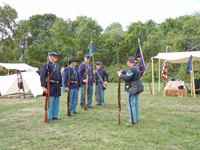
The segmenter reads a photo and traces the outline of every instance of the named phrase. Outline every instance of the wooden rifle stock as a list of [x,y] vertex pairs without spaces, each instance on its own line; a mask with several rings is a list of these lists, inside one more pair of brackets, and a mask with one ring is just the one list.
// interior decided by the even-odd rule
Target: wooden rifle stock
[[121,105],[121,98],[120,87],[121,89],[120,84],[120,78],[119,76],[118,85],[118,107],[119,111],[118,120],[118,124],[120,124],[120,119]]
[[88,86],[88,76],[87,67],[86,70],[86,80],[85,85],[84,98],[84,110],[87,110],[86,103],[87,90]]
[[[47,110],[48,109],[50,105],[49,101],[50,93],[50,81],[49,72],[48,70],[47,77],[47,90],[45,102],[45,123],[48,123],[48,119]],[[47,63],[47,65],[48,65],[48,64]]]
[[70,77],[71,79],[70,74],[70,68],[68,67],[69,72],[68,75],[68,87],[69,89],[67,99],[67,108],[68,106],[67,116],[69,116],[70,118],[71,115],[69,103],[70,103],[70,79],[71,81]]

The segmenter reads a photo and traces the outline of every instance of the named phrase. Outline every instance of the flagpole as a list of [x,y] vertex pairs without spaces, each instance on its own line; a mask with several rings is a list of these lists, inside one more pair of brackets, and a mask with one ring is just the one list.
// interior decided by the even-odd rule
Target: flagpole
[[[94,54],[92,54],[93,61],[93,72],[95,81],[94,86],[95,84],[95,89],[96,101],[98,105],[97,93],[96,82],[96,73],[94,71],[95,71],[94,62]],[[92,36],[91,38],[91,42],[89,46],[89,48],[92,42]]]
[[[147,69],[146,72],[148,81],[151,94],[152,96],[152,92],[150,82],[148,76],[148,74]],[[142,51],[139,38],[138,37],[138,41],[140,48],[143,59],[144,60],[143,54]],[[145,61],[144,62],[144,64],[145,68],[146,68]]]

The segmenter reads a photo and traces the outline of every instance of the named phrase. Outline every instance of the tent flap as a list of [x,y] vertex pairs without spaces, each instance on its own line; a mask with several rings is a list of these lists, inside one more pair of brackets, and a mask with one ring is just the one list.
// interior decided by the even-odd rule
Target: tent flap
[[35,68],[24,63],[0,63],[0,70],[10,69],[14,69],[12,70],[16,69],[14,70],[24,71],[27,70],[25,71],[30,71],[34,70],[35,71],[39,69],[37,68]]

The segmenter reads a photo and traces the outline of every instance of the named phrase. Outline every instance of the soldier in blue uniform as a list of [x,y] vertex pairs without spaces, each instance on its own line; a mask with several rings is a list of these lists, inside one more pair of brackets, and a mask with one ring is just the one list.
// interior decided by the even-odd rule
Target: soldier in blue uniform
[[60,70],[60,68],[58,64],[56,64],[57,60],[57,53],[55,52],[51,52],[49,55],[49,61],[43,64],[41,73],[40,77],[41,85],[43,88],[44,96],[46,92],[47,94],[47,87],[46,89],[47,83],[47,69],[49,69],[50,83],[50,91],[49,108],[47,109],[48,119],[50,123],[52,120],[53,119],[57,120],[61,120],[61,118],[58,118],[59,110],[59,102],[61,94],[62,86],[62,80]]
[[79,76],[80,74],[80,78],[82,85],[81,94],[80,101],[80,105],[83,109],[84,105],[84,93],[85,89],[86,77],[86,71],[87,69],[88,76],[88,80],[87,97],[87,108],[95,108],[91,106],[92,102],[93,90],[94,78],[93,69],[91,65],[89,63],[90,59],[90,55],[88,54],[87,53],[84,57],[85,61],[79,65],[78,70]]
[[[103,69],[101,68],[101,64],[100,62],[96,62],[96,66],[97,70],[95,71],[96,77],[96,82],[97,94],[98,104],[97,102],[96,106],[99,105],[103,106],[105,105],[104,96],[104,92],[103,88],[106,89],[109,76],[107,72]],[[106,76],[106,81],[105,79]]]
[[[129,83],[137,80],[138,80],[138,74],[139,76],[138,69],[139,69],[136,65],[137,61],[135,60],[134,59],[132,56],[128,56],[126,59],[126,63],[129,68],[128,70],[122,70],[118,72],[118,76],[126,82],[126,85],[128,82],[130,86],[131,84]],[[127,88],[126,86],[125,91],[127,91],[127,107],[129,112],[130,118],[130,119],[129,123],[124,124],[127,125],[135,125],[133,124],[137,123],[136,110],[136,99],[138,102],[138,95],[140,94],[137,94],[133,96],[131,96],[127,89]]]
[[78,98],[79,90],[81,90],[82,85],[78,71],[77,67],[76,69],[77,62],[79,62],[79,61],[75,59],[77,58],[71,58],[69,62],[70,64],[71,65],[65,68],[63,77],[64,79],[64,84],[66,91],[68,91],[69,92],[68,84],[68,80],[69,70],[70,69],[70,102],[69,104],[71,115],[78,114],[80,113],[76,111],[77,104],[78,102]]

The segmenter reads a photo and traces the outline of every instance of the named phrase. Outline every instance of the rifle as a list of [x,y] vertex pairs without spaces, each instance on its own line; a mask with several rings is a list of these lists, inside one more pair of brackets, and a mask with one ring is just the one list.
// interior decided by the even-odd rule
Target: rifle
[[70,68],[68,67],[69,72],[68,75],[68,87],[69,89],[67,99],[67,103],[68,109],[67,114],[70,118],[71,114],[69,105],[70,101],[70,77],[71,79],[70,74]]
[[118,124],[120,124],[120,119],[121,105],[121,98],[120,87],[121,89],[120,84],[120,78],[119,76],[118,83],[118,107],[119,111],[118,120]]
[[86,80],[85,85],[84,98],[84,110],[87,110],[86,103],[87,90],[88,84],[88,67],[86,65]]
[[[120,84],[120,76],[118,79],[118,107],[119,111],[118,120],[118,124],[120,124],[120,119],[121,105],[121,96],[120,87],[121,89]],[[117,52],[117,65],[120,71],[119,64],[118,53],[118,49]]]
[[48,109],[50,105],[49,101],[50,93],[50,79],[48,65],[48,60],[47,63],[47,90],[45,102],[45,123],[46,123],[50,122],[48,120],[47,109]]

